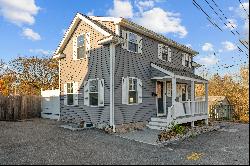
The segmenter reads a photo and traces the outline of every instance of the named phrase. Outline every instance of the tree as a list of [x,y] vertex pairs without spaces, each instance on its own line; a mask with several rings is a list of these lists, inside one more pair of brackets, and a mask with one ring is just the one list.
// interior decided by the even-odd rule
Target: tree
[[18,57],[10,62],[10,67],[13,71],[15,74],[16,78],[15,83],[17,90],[18,94],[25,95],[40,95],[40,92],[41,88],[45,89],[58,88],[58,78],[59,80],[58,71],[58,63],[55,59],[49,58],[44,58],[32,57],[28,58],[24,57]]

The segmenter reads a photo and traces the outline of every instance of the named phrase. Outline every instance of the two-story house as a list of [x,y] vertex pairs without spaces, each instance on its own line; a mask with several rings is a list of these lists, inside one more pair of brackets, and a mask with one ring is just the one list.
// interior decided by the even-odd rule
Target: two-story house
[[[184,123],[191,122],[193,125],[196,120],[208,120],[207,109],[207,81],[201,77],[194,74],[194,69],[197,63],[193,62],[193,57],[197,55],[197,52],[185,46],[123,18],[87,16],[77,13],[54,54],[54,58],[57,58],[59,62],[59,80],[61,96],[60,109],[60,120],[68,122],[79,123],[83,121],[87,124],[98,125],[110,125],[115,131],[115,126],[121,124],[139,122],[149,122],[148,127],[155,129],[162,129],[173,120],[177,123]],[[197,83],[205,84],[206,94],[205,101],[195,101],[194,89]]]

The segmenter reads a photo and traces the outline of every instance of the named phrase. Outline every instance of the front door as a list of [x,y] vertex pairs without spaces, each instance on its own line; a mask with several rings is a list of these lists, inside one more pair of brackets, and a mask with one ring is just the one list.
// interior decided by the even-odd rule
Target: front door
[[167,104],[163,101],[165,101],[165,95],[164,97],[165,93],[164,90],[165,90],[164,86],[164,82],[160,81],[157,81],[156,86],[156,91],[157,97],[156,95],[157,109],[157,116],[162,116],[166,115],[165,109],[165,105],[163,104]]

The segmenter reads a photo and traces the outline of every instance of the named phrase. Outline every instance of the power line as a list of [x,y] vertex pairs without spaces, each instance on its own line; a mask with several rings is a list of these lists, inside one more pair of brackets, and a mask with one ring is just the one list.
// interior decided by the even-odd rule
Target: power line
[[248,17],[249,20],[249,15],[247,11],[241,1],[242,0],[239,0],[240,3],[242,7],[246,13]]

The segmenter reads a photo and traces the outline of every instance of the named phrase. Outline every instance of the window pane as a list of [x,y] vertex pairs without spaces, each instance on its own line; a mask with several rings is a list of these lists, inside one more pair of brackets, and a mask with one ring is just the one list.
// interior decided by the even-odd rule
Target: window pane
[[91,93],[89,94],[90,100],[90,105],[94,106],[98,106],[98,93]]
[[129,33],[129,41],[135,43],[136,43],[136,35],[133,33]]
[[166,53],[162,53],[162,59],[164,60],[168,60],[168,54]]
[[91,80],[90,83],[90,87],[89,85],[90,92],[98,92],[98,80]]
[[77,37],[77,47],[85,46],[84,45],[84,37],[85,36],[81,35]]
[[73,83],[67,83],[67,93],[73,93]]
[[137,79],[133,79],[133,85],[134,83],[133,87],[133,90],[137,90]]
[[129,104],[137,103],[137,92],[135,91],[129,91]]
[[129,79],[129,90],[133,90],[132,87],[133,89],[132,84],[132,80],[134,79],[130,78]]
[[67,104],[69,105],[73,105],[73,94],[67,94]]
[[80,47],[78,48],[77,49],[77,59],[84,58],[84,47]]
[[130,42],[128,44],[128,48],[130,51],[137,52],[138,48],[138,45],[134,43]]

